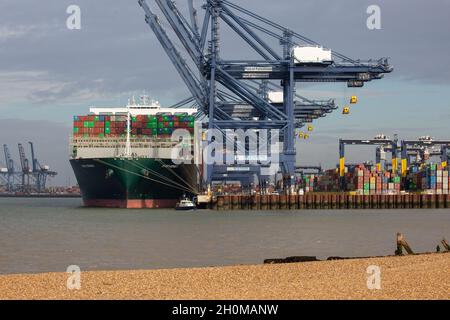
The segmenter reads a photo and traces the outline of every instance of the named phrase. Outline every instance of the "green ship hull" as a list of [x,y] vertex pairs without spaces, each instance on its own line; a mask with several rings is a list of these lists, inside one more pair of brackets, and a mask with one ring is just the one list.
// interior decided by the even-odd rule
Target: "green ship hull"
[[100,158],[102,159],[74,159],[70,161],[80,188],[85,206],[94,207],[137,208],[174,208],[178,200],[185,195],[192,196],[196,194],[198,183],[198,175],[197,166],[190,164],[174,165],[171,160],[150,159],[146,158],[130,159]]

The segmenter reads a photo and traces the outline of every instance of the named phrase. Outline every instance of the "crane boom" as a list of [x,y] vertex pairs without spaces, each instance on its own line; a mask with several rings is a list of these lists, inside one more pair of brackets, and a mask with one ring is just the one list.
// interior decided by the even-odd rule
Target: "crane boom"
[[3,145],[4,149],[5,159],[8,171],[9,172],[14,172],[14,163],[11,157],[8,146],[5,144]]
[[32,162],[32,168],[33,172],[37,172],[38,170],[39,165],[37,160],[35,156],[34,147],[32,142],[29,142],[31,150]]
[[18,145],[20,161],[21,165],[22,172],[27,173],[28,173],[30,169],[29,166],[29,162],[27,158],[26,157],[24,149],[22,144],[20,142]]
[[201,60],[203,56],[201,50],[199,46],[199,40],[194,34],[194,32],[187,23],[186,20],[177,8],[174,2],[170,0],[154,0],[167,20],[171,26],[178,38],[181,42],[195,64],[200,68],[201,64]]
[[145,0],[139,0],[139,4],[146,13],[145,20],[155,34],[166,53],[176,68],[182,79],[197,102],[202,109],[206,109],[206,103],[205,99],[206,95],[198,80],[194,76],[192,72],[184,59],[176,48],[159,22],[157,17],[151,10]]
[[199,40],[200,42],[200,34],[198,24],[198,19],[197,11],[194,6],[193,1],[194,0],[188,0],[188,4],[191,21],[191,25],[192,29],[193,30],[195,35]]

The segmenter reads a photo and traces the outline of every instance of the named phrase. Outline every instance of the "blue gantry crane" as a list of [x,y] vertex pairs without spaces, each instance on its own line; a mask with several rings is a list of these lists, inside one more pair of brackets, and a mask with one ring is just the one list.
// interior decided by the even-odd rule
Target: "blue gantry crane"
[[6,165],[6,168],[3,168],[1,174],[4,178],[6,182],[5,187],[6,185],[6,191],[11,192],[13,191],[15,183],[17,177],[17,173],[15,172],[15,168],[13,158],[12,160],[11,155],[8,147],[5,143],[3,146]]
[[[150,1],[157,6],[169,24],[190,59],[188,63],[164,29],[160,19],[145,0],[138,0],[145,13],[145,20],[154,33],[192,95],[192,99],[187,101],[195,101],[199,109],[199,115],[207,117],[207,128],[225,131],[229,129],[279,129],[282,133],[282,149],[280,164],[284,177],[288,181],[294,177],[296,160],[295,139],[295,129],[300,128],[306,123],[322,117],[337,108],[332,102],[318,103],[302,99],[296,93],[296,82],[346,82],[348,87],[362,87],[367,82],[383,78],[384,74],[392,72],[393,69],[387,58],[365,61],[352,59],[334,51],[329,59],[318,61],[304,61],[294,54],[298,48],[323,48],[320,44],[302,35],[227,0],[206,0],[202,8],[205,12],[202,23],[198,23],[198,12],[195,8],[192,0],[187,1],[190,19],[190,23],[172,0],[156,0]],[[253,59],[228,59],[222,55],[221,27],[222,23],[242,39],[257,56]],[[270,85],[278,85],[283,92],[282,101],[276,103],[269,101],[263,92]],[[207,171],[207,184],[212,181],[214,165],[209,165]],[[268,44],[271,39],[277,40],[281,47],[275,48]]]
[[25,152],[23,145],[20,142],[18,145],[19,155],[22,172],[21,187],[21,191],[26,192],[30,192],[30,179],[32,171],[30,167],[28,158],[26,157]]
[[[377,136],[372,139],[339,139],[339,172],[340,186],[342,190],[346,190],[345,175],[345,145],[351,145],[376,146],[390,150],[392,154],[392,169],[393,173],[397,172],[399,160],[399,152],[398,137],[396,136],[392,139],[382,134]],[[381,169],[381,157],[378,151],[379,150],[377,147],[376,165],[379,171]]]
[[16,170],[16,167],[10,153],[8,146],[4,143],[3,147],[6,164],[6,168],[0,168],[0,175],[5,181],[6,192],[23,192],[27,193],[34,192],[40,193],[45,191],[48,177],[55,177],[58,173],[50,170],[49,166],[45,165],[41,165],[36,157],[33,143],[29,142],[31,153],[31,166],[29,160],[26,155],[23,145],[19,142],[18,146],[20,163],[20,170]]
[[[403,177],[406,175],[407,169],[410,164],[410,159],[408,155],[408,151],[412,149],[417,149],[423,154],[424,150],[430,152],[430,157],[431,156],[439,155],[441,159],[441,163],[442,167],[446,168],[449,164],[449,157],[448,150],[450,147],[450,140],[436,140],[428,136],[424,136],[416,140],[401,140],[401,154],[402,158],[401,163],[401,172]],[[436,146],[440,148],[440,150],[434,152],[429,150],[429,148],[433,147]]]
[[41,192],[45,191],[48,177],[55,177],[58,173],[50,170],[49,166],[45,165],[41,165],[36,157],[33,142],[29,142],[30,147],[31,151],[32,163],[32,175],[34,176],[35,182],[35,187],[37,191],[37,192]]

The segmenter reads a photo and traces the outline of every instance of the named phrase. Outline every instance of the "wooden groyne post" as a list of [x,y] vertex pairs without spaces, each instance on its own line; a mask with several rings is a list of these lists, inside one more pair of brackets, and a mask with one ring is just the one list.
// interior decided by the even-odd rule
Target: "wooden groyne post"
[[414,254],[413,250],[411,248],[405,239],[404,235],[401,233],[397,233],[397,250],[395,251],[395,255],[403,255],[403,249],[405,249],[408,254]]
[[444,238],[441,242],[443,246],[446,251],[450,251],[450,246],[446,239]]

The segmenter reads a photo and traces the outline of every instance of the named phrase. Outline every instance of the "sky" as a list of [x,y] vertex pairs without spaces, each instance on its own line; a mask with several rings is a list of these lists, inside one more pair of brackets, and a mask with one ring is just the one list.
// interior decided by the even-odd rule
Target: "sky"
[[[60,173],[52,183],[58,185],[75,183],[68,161],[68,144],[73,115],[87,113],[90,106],[122,106],[132,94],[148,93],[164,105],[169,105],[190,95],[154,35],[145,23],[143,12],[135,0],[97,1],[77,0],[42,0],[38,2],[30,0],[2,0],[0,4],[0,144],[7,143],[18,163],[17,143],[34,141],[40,162],[47,164]],[[342,83],[309,85],[302,83],[297,84],[297,93],[312,99],[334,98],[341,109],[351,95],[357,95],[360,102],[351,108],[351,115],[344,116],[338,111],[315,122],[310,140],[297,142],[299,164],[321,164],[325,167],[334,167],[338,159],[338,138],[370,138],[379,133],[407,138],[429,135],[438,138],[450,138],[450,65],[447,61],[450,51],[448,12],[450,8],[450,0],[343,0],[339,1],[311,0],[232,0],[236,3],[354,59],[362,59],[388,57],[395,70],[382,80],[371,82],[361,89],[349,89]],[[222,58],[252,58],[251,51],[227,28],[223,27]],[[348,147],[348,162],[371,160],[376,156],[373,148]],[[67,7],[74,4],[81,8],[81,30],[70,30],[66,27]],[[366,25],[367,9],[371,5],[378,5],[381,10],[381,30],[369,30]],[[180,9],[185,10],[185,0],[177,0]],[[200,8],[202,0],[195,0],[196,7]],[[154,9],[154,0],[147,0]],[[0,156],[0,166],[5,164]],[[162,25],[168,30],[168,23]],[[275,48],[282,49],[273,42]]]

